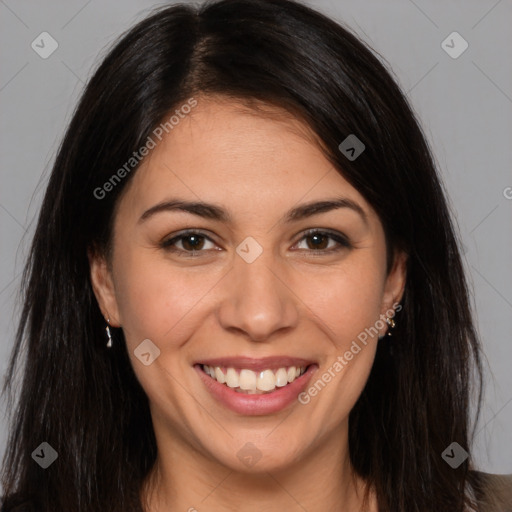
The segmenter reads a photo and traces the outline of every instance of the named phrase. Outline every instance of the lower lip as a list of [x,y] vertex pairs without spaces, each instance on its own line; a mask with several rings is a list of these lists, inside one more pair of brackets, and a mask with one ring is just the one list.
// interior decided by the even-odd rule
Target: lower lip
[[312,364],[308,368],[306,372],[292,382],[281,388],[277,388],[271,393],[252,395],[237,392],[224,384],[221,384],[204,372],[199,364],[194,366],[200,377],[215,399],[233,411],[240,414],[247,415],[265,415],[279,412],[297,400],[298,395],[305,389],[312,375],[318,368],[316,364]]

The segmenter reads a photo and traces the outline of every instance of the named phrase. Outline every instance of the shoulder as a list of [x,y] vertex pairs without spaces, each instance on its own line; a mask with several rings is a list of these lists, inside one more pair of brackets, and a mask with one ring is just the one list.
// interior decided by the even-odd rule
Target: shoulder
[[476,471],[473,471],[476,483],[474,490],[479,505],[478,512],[512,512],[512,474],[503,475],[499,474],[493,474]]

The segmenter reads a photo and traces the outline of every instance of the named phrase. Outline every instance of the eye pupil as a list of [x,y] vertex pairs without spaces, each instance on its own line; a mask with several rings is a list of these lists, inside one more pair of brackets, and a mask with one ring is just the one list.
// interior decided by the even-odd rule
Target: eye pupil
[[[185,237],[182,240],[183,247],[187,250],[196,250],[201,249],[202,245],[203,242],[204,244],[204,237],[196,235],[189,235]],[[189,242],[192,241],[191,243]],[[186,246],[188,245],[189,247]]]
[[[312,240],[316,240],[313,244],[313,248],[319,249],[326,249],[326,245],[324,248],[325,243],[323,244],[322,245],[322,240],[324,243],[329,238],[322,234],[312,234],[314,235],[310,235],[309,239]],[[320,241],[320,243],[316,242]]]

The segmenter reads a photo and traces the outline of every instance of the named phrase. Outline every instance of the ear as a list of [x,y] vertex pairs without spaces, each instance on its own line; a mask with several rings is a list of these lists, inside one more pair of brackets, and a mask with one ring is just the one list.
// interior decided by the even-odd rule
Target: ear
[[90,273],[93,290],[103,315],[105,319],[110,318],[110,325],[114,327],[120,327],[120,319],[113,278],[112,273],[105,256],[99,251],[91,248],[88,252],[88,256],[90,268]]
[[[401,301],[405,288],[407,273],[407,261],[408,257],[406,253],[402,251],[400,251],[395,254],[393,265],[386,279],[381,306],[381,312],[382,318],[385,318],[390,311],[395,309],[397,304]],[[381,335],[385,335],[384,331]]]

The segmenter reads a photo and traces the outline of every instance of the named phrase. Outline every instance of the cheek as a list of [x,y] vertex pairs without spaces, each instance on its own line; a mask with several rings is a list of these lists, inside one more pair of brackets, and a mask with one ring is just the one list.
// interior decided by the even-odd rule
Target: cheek
[[374,325],[379,318],[382,298],[384,276],[379,262],[371,257],[358,259],[354,258],[351,263],[318,279],[306,279],[307,285],[302,292],[302,296],[311,298],[307,301],[311,309],[329,328],[330,335],[334,337],[335,344],[341,350],[367,328]]
[[211,273],[207,275],[181,269],[174,268],[162,258],[147,254],[143,251],[125,251],[117,261],[115,268],[116,295],[121,322],[129,347],[135,346],[147,337],[167,351],[178,346],[188,338],[192,319],[201,309],[201,300],[218,280]]
[[341,422],[345,421],[362,392],[371,371],[378,342],[378,332],[370,330],[379,319],[384,275],[379,259],[367,253],[364,258],[356,259],[320,281],[316,280],[309,283],[316,283],[314,288],[315,292],[311,309],[329,328],[328,334],[332,339],[321,368],[301,397],[301,403],[308,404],[314,409],[316,417],[322,418],[320,430],[326,433],[339,426]]

